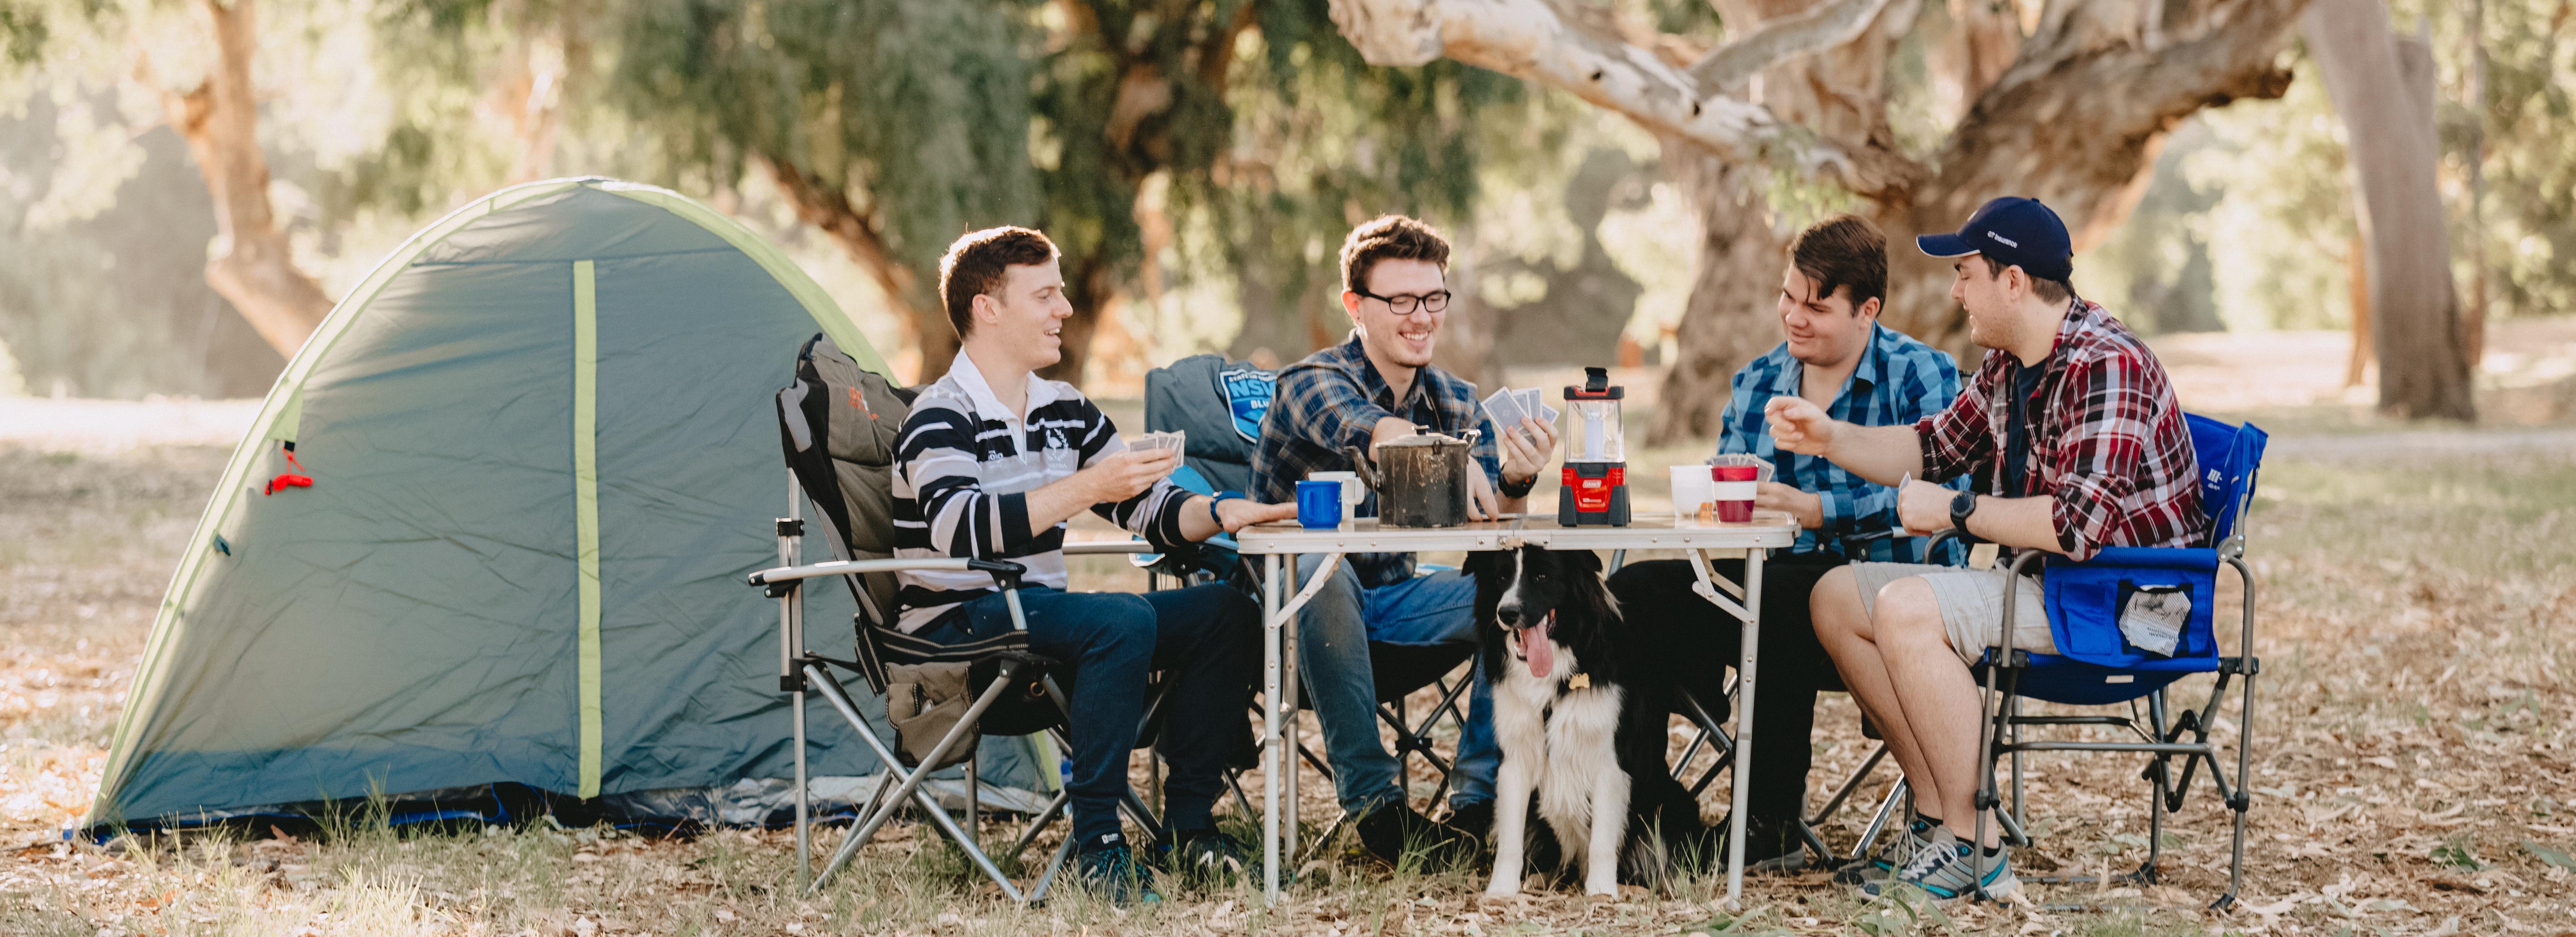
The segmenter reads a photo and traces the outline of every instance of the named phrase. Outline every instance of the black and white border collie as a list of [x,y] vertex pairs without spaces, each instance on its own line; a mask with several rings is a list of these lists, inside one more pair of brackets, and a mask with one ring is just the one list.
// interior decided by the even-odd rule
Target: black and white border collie
[[1588,550],[1555,551],[1526,547],[1470,555],[1466,567],[1478,582],[1476,616],[1484,670],[1493,679],[1494,722],[1501,755],[1495,816],[1496,858],[1487,896],[1517,895],[1533,848],[1527,823],[1533,793],[1547,836],[1534,851],[1541,858],[1554,852],[1559,876],[1572,872],[1579,861],[1586,894],[1613,896],[1622,880],[1660,887],[1678,857],[1702,861],[1711,841],[1694,799],[1669,773],[1666,763],[1668,711],[1660,701],[1671,695],[1647,685],[1676,664],[1653,661],[1644,643],[1632,638],[1603,580],[1600,557]]

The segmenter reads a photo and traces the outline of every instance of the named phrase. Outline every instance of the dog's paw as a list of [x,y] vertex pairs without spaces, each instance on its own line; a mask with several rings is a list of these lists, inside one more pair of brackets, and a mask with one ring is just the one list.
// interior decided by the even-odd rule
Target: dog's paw
[[1521,894],[1520,883],[1516,881],[1508,882],[1498,879],[1490,883],[1483,893],[1483,897],[1496,899],[1517,897]]
[[1586,900],[1593,903],[1612,903],[1620,900],[1618,894],[1614,891],[1607,892],[1587,891]]

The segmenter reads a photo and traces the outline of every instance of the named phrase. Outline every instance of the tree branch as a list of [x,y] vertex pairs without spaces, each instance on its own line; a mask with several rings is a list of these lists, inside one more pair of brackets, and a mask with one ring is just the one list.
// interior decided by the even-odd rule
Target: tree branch
[[[1837,146],[1804,127],[1785,122],[1763,106],[1710,89],[1684,69],[1669,64],[1648,50],[1573,27],[1544,0],[1331,0],[1334,23],[1372,65],[1413,67],[1443,57],[1565,90],[1595,105],[1619,112],[1652,131],[1687,139],[1730,159],[1748,162],[1778,162],[1878,201],[1900,199],[1919,172],[1912,162],[1888,151]],[[1829,9],[1848,15],[1855,6],[1873,17],[1887,0],[1847,0]],[[1756,34],[1765,46],[1786,55],[1814,47]],[[1764,65],[1749,51],[1725,58],[1729,68]],[[1830,38],[1832,31],[1800,29],[1800,34]]]
[[149,56],[137,55],[134,77],[159,96],[166,122],[183,138],[212,198],[218,232],[205,273],[209,285],[235,308],[271,346],[290,359],[335,305],[316,280],[295,265],[289,236],[277,223],[268,191],[271,177],[257,133],[258,102],[253,85],[252,66],[257,46],[253,0],[204,0],[199,5],[207,21],[216,56],[208,74],[189,91],[173,91],[161,83]]
[[852,203],[845,191],[806,174],[794,161],[770,154],[761,158],[773,181],[804,223],[814,226],[836,243],[875,281],[889,308],[910,333],[922,356],[920,376],[933,377],[945,373],[956,351],[956,335],[936,297],[927,297],[914,272],[904,264],[885,239],[878,221]]
[[1794,55],[1847,42],[1864,32],[1889,0],[1841,0],[1768,23],[1755,33],[1711,50],[1689,66],[1688,72],[1703,88],[1730,94],[1763,68]]

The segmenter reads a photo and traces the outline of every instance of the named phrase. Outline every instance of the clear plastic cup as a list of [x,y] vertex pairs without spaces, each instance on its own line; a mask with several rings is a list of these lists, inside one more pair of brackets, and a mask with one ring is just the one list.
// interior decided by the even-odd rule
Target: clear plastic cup
[[1716,457],[1709,465],[1711,489],[1710,497],[1717,519],[1723,522],[1741,523],[1751,521],[1759,482],[1767,473],[1768,461],[1758,456],[1746,454],[1724,454]]

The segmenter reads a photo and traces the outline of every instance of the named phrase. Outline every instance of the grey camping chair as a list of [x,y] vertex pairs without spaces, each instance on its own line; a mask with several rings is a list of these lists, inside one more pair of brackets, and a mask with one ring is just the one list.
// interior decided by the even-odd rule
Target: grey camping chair
[[[749,581],[780,603],[780,691],[791,695],[795,750],[795,821],[800,888],[808,895],[818,890],[906,805],[914,806],[1014,902],[1042,901],[1074,845],[1068,836],[1025,892],[983,848],[978,837],[981,792],[971,751],[979,735],[1047,732],[1066,748],[1066,696],[1049,671],[1061,664],[1029,651],[1016,590],[1026,568],[1010,561],[960,558],[893,559],[890,481],[897,437],[915,395],[868,371],[819,335],[799,349],[796,380],[776,398],[790,477],[789,515],[776,521],[781,566],[750,574]],[[885,766],[886,775],[859,809],[857,819],[819,875],[811,874],[811,822],[807,769],[807,695],[820,695]],[[989,572],[1004,593],[1015,630],[992,639],[952,647],[917,638],[895,629],[895,572],[933,569]],[[893,684],[891,665],[965,665],[972,701],[947,732],[924,750],[899,737],[893,745],[865,718],[835,671],[858,673],[872,693],[883,698]],[[811,579],[843,580],[857,600],[854,661],[829,658],[807,648],[802,587]],[[962,821],[945,810],[923,783],[961,753],[968,794]],[[809,498],[819,512],[834,561],[801,566],[802,507]],[[1070,800],[1061,788],[1016,840],[1011,856],[1023,853]],[[1129,818],[1158,840],[1164,833],[1153,811],[1131,789],[1122,800]],[[1151,549],[1140,541],[1066,544],[1067,554],[1122,554]],[[1159,682],[1149,690],[1140,746],[1158,735],[1163,695]]]

